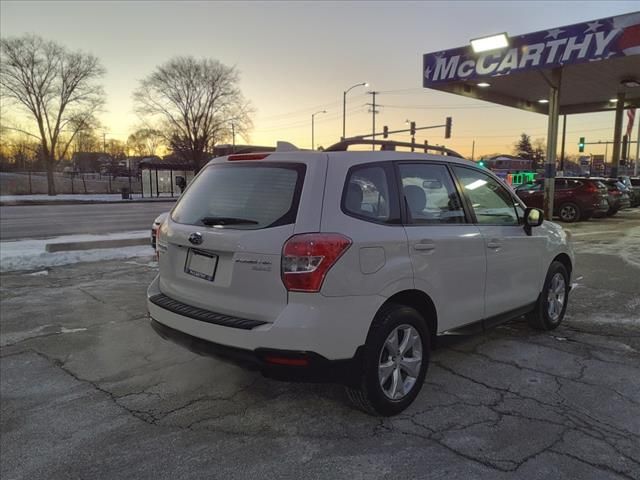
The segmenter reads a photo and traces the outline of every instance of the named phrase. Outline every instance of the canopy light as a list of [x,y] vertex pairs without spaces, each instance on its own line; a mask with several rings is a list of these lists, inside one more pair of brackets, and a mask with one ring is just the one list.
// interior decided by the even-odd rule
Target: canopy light
[[640,87],[640,82],[639,80],[631,79],[628,79],[621,81],[621,85],[622,85],[628,88],[635,88]]
[[508,37],[506,33],[498,34],[486,37],[475,39],[470,40],[471,45],[474,52],[477,53],[499,49],[507,47],[509,45],[508,41]]
[[490,86],[490,84],[486,82],[481,82],[477,84],[477,86],[482,88],[486,88]]
[[537,101],[539,102],[537,103],[545,104],[549,103],[549,100],[547,99],[541,99]]
[[613,98],[608,101],[612,103],[617,103],[618,101],[618,99],[617,98]]

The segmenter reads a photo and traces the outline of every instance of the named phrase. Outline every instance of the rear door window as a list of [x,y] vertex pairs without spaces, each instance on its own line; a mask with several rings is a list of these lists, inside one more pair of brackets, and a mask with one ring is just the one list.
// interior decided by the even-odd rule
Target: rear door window
[[390,174],[390,167],[383,164],[369,164],[353,167],[348,173],[342,200],[342,208],[344,212],[351,216],[377,223],[398,223],[399,213],[397,198],[392,196],[394,190],[389,179],[394,177]]
[[258,164],[219,164],[206,167],[179,200],[171,215],[174,221],[182,224],[199,225],[238,229],[258,229],[295,223],[301,189],[306,167],[302,164],[286,164],[262,163]]

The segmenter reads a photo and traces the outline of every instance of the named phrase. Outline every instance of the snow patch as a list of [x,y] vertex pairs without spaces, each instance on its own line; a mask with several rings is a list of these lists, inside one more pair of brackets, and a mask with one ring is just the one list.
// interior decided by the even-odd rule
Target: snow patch
[[61,334],[71,333],[75,333],[84,331],[89,330],[86,328],[82,328],[68,329],[64,327],[62,327],[60,331]]
[[[72,235],[57,237],[49,239],[27,240],[0,242],[0,272],[27,270],[33,270],[82,262],[90,262],[141,257],[150,257],[154,255],[153,249],[148,245],[101,249],[55,252],[51,253],[45,251],[45,246],[49,244],[75,242],[137,238],[148,238],[149,234],[148,230],[123,232],[101,235]],[[45,273],[33,272],[37,274],[45,275]]]
[[48,270],[40,270],[42,271],[32,272],[34,273],[29,273],[28,276],[48,276],[49,272]]

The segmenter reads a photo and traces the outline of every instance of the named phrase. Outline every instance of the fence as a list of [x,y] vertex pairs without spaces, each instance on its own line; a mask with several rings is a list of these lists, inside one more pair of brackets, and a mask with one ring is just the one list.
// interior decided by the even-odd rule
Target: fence
[[[105,175],[97,173],[66,173],[54,172],[54,183],[58,194],[99,194],[120,193],[122,188],[127,188],[133,193],[142,193],[140,176],[129,177]],[[30,172],[0,172],[0,195],[48,194],[46,172]]]

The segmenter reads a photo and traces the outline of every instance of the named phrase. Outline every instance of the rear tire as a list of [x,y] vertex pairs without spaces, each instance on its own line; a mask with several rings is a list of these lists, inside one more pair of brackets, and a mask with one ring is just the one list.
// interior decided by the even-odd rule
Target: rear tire
[[565,203],[560,206],[558,210],[561,221],[568,223],[572,223],[578,221],[581,216],[581,211],[578,205],[574,203]]
[[362,356],[362,375],[356,385],[346,387],[347,395],[354,406],[372,415],[392,416],[402,412],[413,402],[421,390],[428,366],[430,355],[430,334],[424,319],[418,311],[409,306],[394,304],[390,304],[383,307],[376,315],[369,332]]
[[544,284],[543,288],[538,300],[534,311],[525,316],[530,326],[535,329],[548,331],[557,328],[563,320],[566,310],[568,302],[569,284],[569,275],[565,266],[560,262],[554,261],[549,268]]

